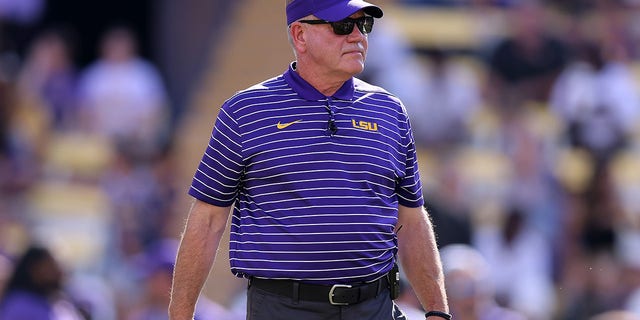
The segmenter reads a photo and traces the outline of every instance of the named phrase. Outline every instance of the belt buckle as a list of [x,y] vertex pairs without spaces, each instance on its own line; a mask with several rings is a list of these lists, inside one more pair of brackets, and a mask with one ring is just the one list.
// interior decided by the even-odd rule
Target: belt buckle
[[336,302],[333,300],[334,294],[335,289],[340,288],[352,288],[352,286],[351,285],[341,284],[334,284],[330,290],[329,293],[329,301],[331,305],[340,305],[344,306],[345,305],[349,305],[349,303],[347,301],[346,303]]

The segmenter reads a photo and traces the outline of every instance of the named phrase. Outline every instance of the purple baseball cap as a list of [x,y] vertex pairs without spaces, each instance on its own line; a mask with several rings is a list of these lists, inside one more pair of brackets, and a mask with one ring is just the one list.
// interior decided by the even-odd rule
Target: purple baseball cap
[[383,14],[382,8],[362,0],[294,0],[286,6],[287,23],[288,25],[308,15],[314,15],[319,18],[330,22],[334,22],[342,20],[350,16],[360,10],[364,10],[365,13],[376,18],[381,18]]

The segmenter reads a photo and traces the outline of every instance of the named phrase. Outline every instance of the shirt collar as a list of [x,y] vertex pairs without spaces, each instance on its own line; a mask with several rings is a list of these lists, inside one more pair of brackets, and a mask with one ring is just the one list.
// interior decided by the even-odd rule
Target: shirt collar
[[[329,97],[321,93],[300,76],[295,70],[296,63],[295,61],[290,64],[288,69],[283,75],[285,80],[294,91],[301,97],[306,100],[323,100]],[[332,96],[332,98],[343,100],[352,100],[354,93],[354,85],[353,78],[349,78]]]

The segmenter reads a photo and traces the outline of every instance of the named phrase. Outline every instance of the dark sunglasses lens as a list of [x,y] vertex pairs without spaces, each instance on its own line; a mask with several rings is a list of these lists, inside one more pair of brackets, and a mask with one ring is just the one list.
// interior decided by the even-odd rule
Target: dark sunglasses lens
[[335,34],[340,35],[346,35],[350,34],[353,30],[354,25],[354,21],[340,21],[332,23],[333,30]]
[[370,33],[372,30],[374,19],[373,17],[365,17],[363,18],[358,20],[358,26],[361,31],[366,34]]
[[346,20],[331,23],[335,34],[340,35],[348,35],[353,31],[354,25],[357,25],[361,33],[366,34],[370,33],[372,30],[374,19],[373,17],[364,17],[356,19],[344,19]]

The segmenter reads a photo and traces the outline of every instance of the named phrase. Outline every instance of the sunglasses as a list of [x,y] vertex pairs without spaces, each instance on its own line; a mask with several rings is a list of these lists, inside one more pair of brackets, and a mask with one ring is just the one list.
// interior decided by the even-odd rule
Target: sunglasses
[[333,32],[337,35],[347,35],[351,34],[355,25],[357,25],[360,32],[364,34],[367,34],[371,32],[373,27],[374,22],[374,18],[370,16],[366,16],[354,19],[352,18],[347,18],[340,21],[335,22],[331,22],[323,20],[300,20],[299,22],[303,23],[312,24],[329,24],[333,27]]

